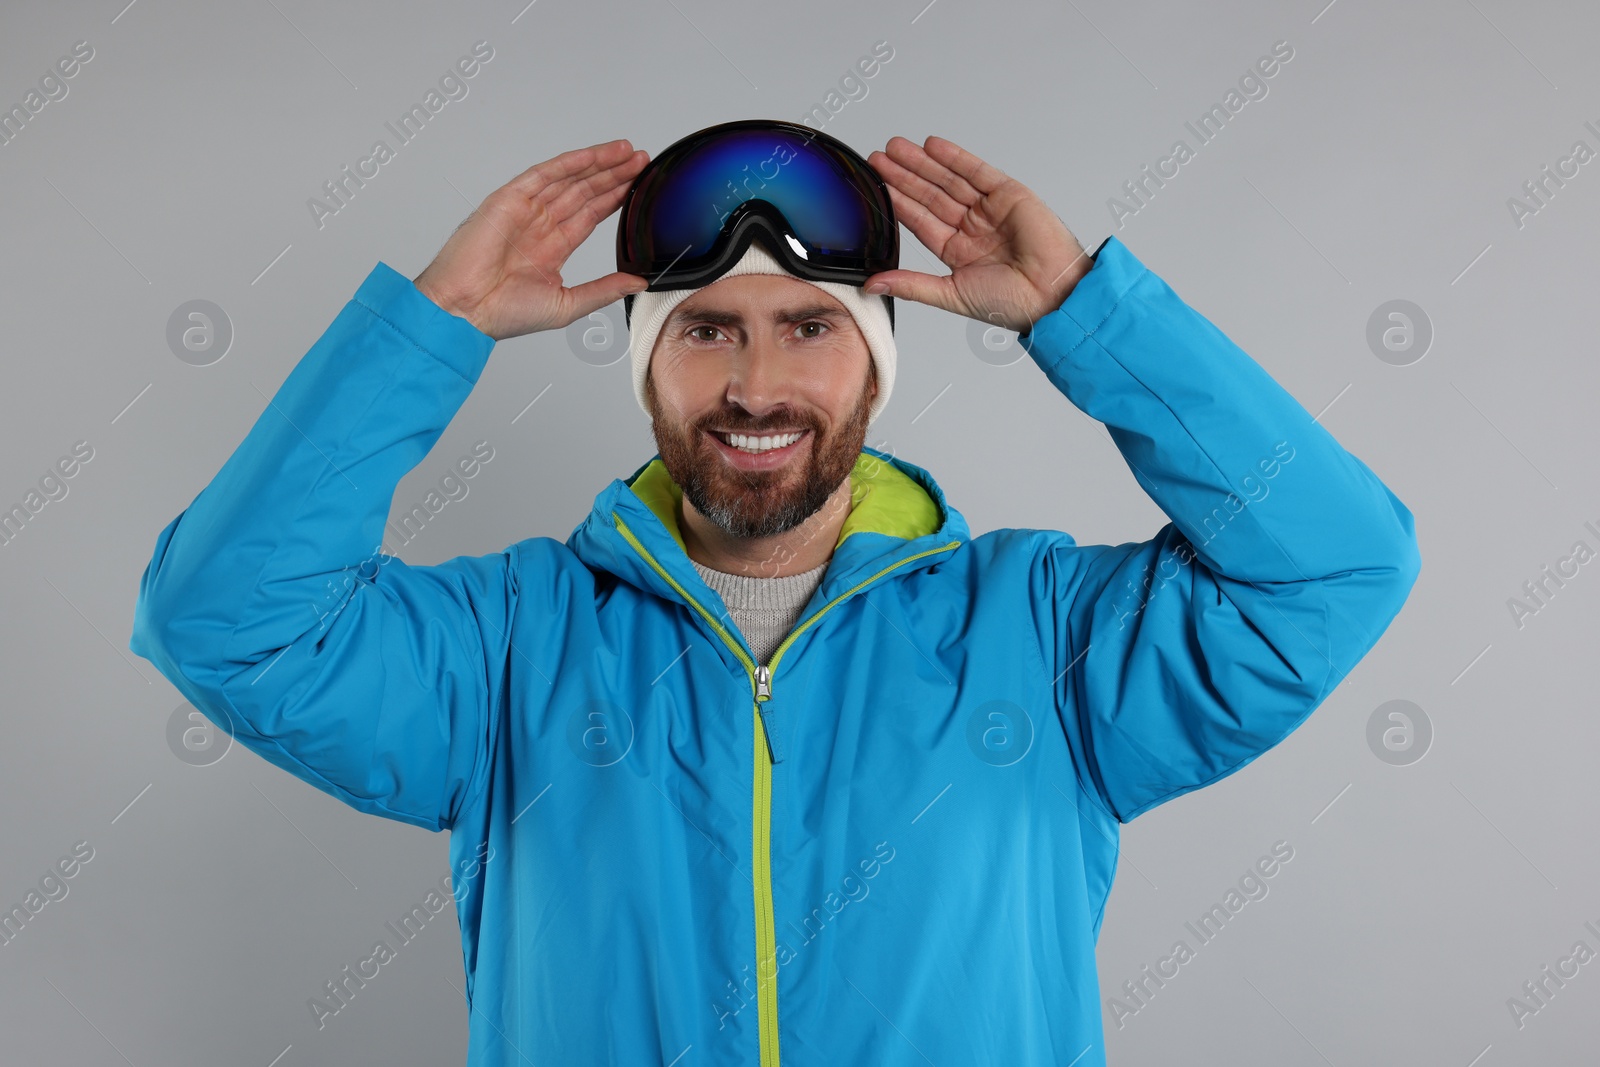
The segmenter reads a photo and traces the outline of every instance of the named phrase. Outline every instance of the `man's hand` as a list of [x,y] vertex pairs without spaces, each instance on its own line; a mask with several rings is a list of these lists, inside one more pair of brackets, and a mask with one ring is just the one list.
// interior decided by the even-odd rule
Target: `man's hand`
[[467,319],[495,341],[532,332],[562,328],[628,294],[644,290],[648,279],[619,272],[567,289],[559,272],[572,252],[590,235],[598,223],[619,208],[631,183],[648,161],[648,152],[632,150],[626,138],[567,152],[535,165],[492,193],[455,231],[431,264],[413,281],[417,288],[445,310]]
[[945,138],[930,136],[922,147],[900,136],[889,139],[886,152],[873,152],[867,159],[887,184],[897,218],[953,272],[944,277],[906,270],[884,271],[870,277],[865,284],[887,283],[887,295],[916,301],[1022,333],[1029,332],[1037,320],[1060,306],[1077,282],[1094,264],[1072,233],[1033,191]]

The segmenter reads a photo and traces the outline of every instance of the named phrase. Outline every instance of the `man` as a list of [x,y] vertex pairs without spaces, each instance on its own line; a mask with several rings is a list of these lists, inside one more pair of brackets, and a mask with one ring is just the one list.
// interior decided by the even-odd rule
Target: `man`
[[[625,140],[565,153],[533,167],[487,198],[414,283],[380,262],[210,484],[161,535],[141,586],[132,646],[250,749],[360,810],[450,832],[470,1010],[469,1064],[1105,1064],[1093,951],[1116,866],[1118,823],[1239,770],[1292,732],[1369,650],[1402,606],[1420,568],[1410,511],[1278,384],[1111,237],[1091,257],[1032,191],[944,138],[894,139],[864,162],[828,137],[769,127],[794,153],[703,247],[657,242],[631,209],[691,170],[687,148],[655,171]],[[650,412],[659,455],[605,489],[567,542],[532,537],[493,555],[414,567],[376,550],[397,481],[424,457],[474,385],[496,340],[567,324],[627,295],[636,399]],[[1149,542],[1081,547],[1061,532],[1002,528],[975,537],[927,470],[863,444],[893,382],[892,306],[894,295],[1014,330],[1051,385],[1107,427],[1140,484],[1171,519]],[[952,271],[945,278],[900,269],[877,220],[861,215],[859,248],[833,259],[801,202],[759,221],[790,179],[872,195],[880,178],[900,221]],[[558,273],[571,253],[623,200],[618,265],[649,263],[567,289]],[[972,451],[1019,493],[1053,492],[1060,456],[985,454],[985,426],[969,426]],[[329,610],[330,576],[356,574]],[[726,145],[714,127],[693,144]]]

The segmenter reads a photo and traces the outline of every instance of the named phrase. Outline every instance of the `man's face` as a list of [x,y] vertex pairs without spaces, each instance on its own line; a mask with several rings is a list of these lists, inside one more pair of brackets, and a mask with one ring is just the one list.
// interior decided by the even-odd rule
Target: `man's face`
[[[645,392],[658,451],[670,476],[698,512],[731,535],[744,538],[767,537],[792,529],[817,512],[848,476],[864,444],[871,402],[877,391],[875,370],[866,341],[846,308],[823,290],[790,276],[740,275],[717,280],[677,306],[655,340]],[[753,454],[730,443],[730,434],[775,438],[768,445],[785,445]],[[745,450],[761,442],[744,441]]]

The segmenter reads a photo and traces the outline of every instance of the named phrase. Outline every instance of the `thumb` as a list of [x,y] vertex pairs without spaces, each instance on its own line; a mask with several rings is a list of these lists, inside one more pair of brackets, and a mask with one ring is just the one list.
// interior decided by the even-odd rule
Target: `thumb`
[[876,286],[888,286],[880,294],[925,304],[947,311],[955,311],[954,292],[949,278],[908,270],[892,270],[875,274],[868,278],[864,287],[871,294]]
[[604,277],[567,289],[568,322],[579,320],[629,294],[641,292],[647,287],[648,281],[644,277],[622,272],[616,272]]

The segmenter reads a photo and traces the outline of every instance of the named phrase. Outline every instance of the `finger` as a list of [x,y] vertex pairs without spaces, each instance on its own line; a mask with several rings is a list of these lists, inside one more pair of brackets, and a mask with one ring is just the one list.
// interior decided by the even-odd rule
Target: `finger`
[[891,138],[887,149],[891,157],[929,182],[941,188],[955,201],[965,206],[972,206],[983,195],[958,174],[930,155],[925,148],[903,138]]
[[609,188],[615,181],[630,182],[648,161],[648,154],[640,150],[619,162],[609,165],[598,161],[578,172],[549,183],[527,198],[527,202],[542,207],[554,217],[564,218],[570,215],[582,201],[602,188]]
[[566,319],[569,324],[617,301],[629,293],[642,291],[648,280],[640,276],[621,272],[616,272],[601,278],[563,290],[563,298],[566,309]]
[[579,173],[609,166],[626,159],[635,151],[628,139],[620,138],[615,140],[567,151],[528,169],[523,175],[539,178],[542,184],[558,181]]
[[[519,238],[519,242],[553,264],[553,269],[559,271],[569,255],[586,241],[599,222],[617,209],[631,187],[629,183],[621,181],[599,196],[586,200],[575,200],[572,211],[566,218],[558,219],[550,215],[550,206],[545,206],[543,218],[536,216]],[[513,247],[525,262],[549,284],[553,280],[514,242]],[[599,307],[618,298],[614,296],[600,301]],[[574,191],[581,194],[581,186]]]
[[956,294],[950,276],[939,276],[908,270],[892,270],[873,275],[867,279],[866,285],[887,284],[889,289],[884,295],[910,300],[948,311],[958,311],[954,299]]
[[1008,175],[947,139],[930,134],[925,147],[928,155],[935,161],[947,168],[969,187],[982,194],[987,195],[1011,179]]
[[505,184],[504,189],[525,197],[535,195],[538,191],[554,181],[559,181],[592,165],[597,150],[605,146],[591,146],[587,148],[571,150],[529,167]]
[[875,152],[868,156],[869,163],[875,167],[888,185],[899,190],[916,201],[949,226],[958,226],[967,209],[948,196],[941,188],[915,174],[884,153]]
[[554,185],[549,192],[555,193],[552,199],[547,199],[545,205],[547,214],[559,224],[567,221],[588,204],[598,199],[612,195],[619,188],[625,193],[647,160],[647,154],[641,151],[622,164],[586,177],[569,179],[557,193]]
[[942,259],[941,251],[957,231],[936,217],[921,204],[900,191],[891,184],[889,189],[897,221],[906,226],[919,241]]
[[532,166],[511,180],[506,186],[529,198],[536,197],[543,188],[553,182],[582,172],[595,165],[608,166],[627,158],[633,151],[631,144],[624,138],[607,143],[571,150]]
[[574,248],[583,243],[599,223],[618,209],[625,198],[631,186],[622,184],[584,202],[567,218],[558,223],[558,228],[564,238]]

